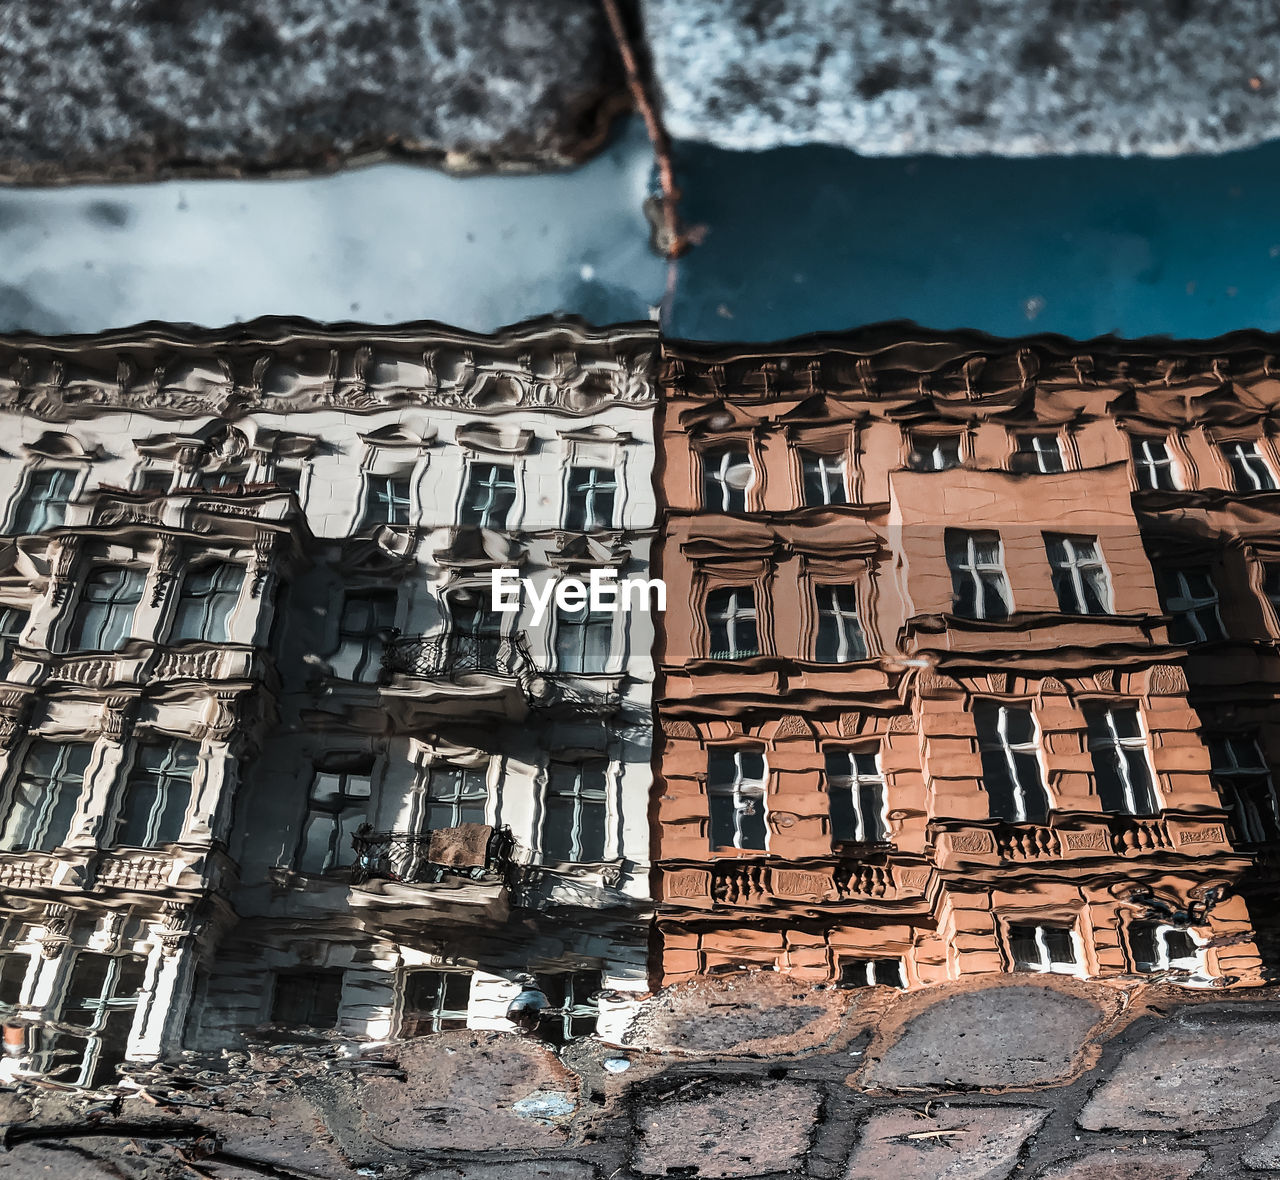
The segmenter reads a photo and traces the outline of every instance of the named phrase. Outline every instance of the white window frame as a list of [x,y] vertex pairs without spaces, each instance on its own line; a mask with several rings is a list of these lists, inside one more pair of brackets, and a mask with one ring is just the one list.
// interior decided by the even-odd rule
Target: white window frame
[[[1098,615],[1114,613],[1114,598],[1112,581],[1097,538],[1093,537],[1053,533],[1045,533],[1046,552],[1052,575],[1066,576],[1078,609],[1069,611],[1059,602],[1060,609],[1065,613]],[[1101,574],[1101,612],[1087,609],[1085,571],[1094,570]],[[1054,562],[1051,541],[1063,545],[1067,559],[1060,564]],[[1053,577],[1057,591],[1057,578]]]
[[[901,957],[885,956],[879,958],[839,957],[838,962],[840,986],[848,988],[874,987],[878,986],[891,987],[903,990],[907,985],[905,963]],[[894,981],[882,980],[880,976],[890,964],[896,972],[897,977]],[[858,982],[848,982],[849,968],[859,968],[858,973],[861,977]]]
[[[962,467],[964,460],[964,435],[960,433],[939,433],[913,432],[908,435],[909,448],[908,465],[910,470],[923,473],[936,473]],[[950,449],[946,444],[954,445],[954,461],[947,461],[951,458]]]
[[[1020,458],[1034,458],[1034,468],[1032,473],[1047,474],[1058,474],[1066,471],[1066,458],[1060,434],[1045,432],[1015,432],[1014,447],[1015,464]],[[1056,461],[1057,467],[1047,466],[1046,462],[1051,455]],[[1029,441],[1031,446],[1022,446]]]
[[[1150,812],[1137,810],[1135,788],[1130,772],[1129,761],[1123,754],[1129,750],[1140,751],[1145,765],[1156,813],[1164,810],[1158,778],[1151,759],[1146,729],[1141,710],[1136,705],[1103,705],[1097,713],[1104,719],[1108,737],[1106,743],[1096,743],[1086,733],[1086,742],[1091,755],[1095,750],[1108,749],[1113,753],[1127,808],[1126,812],[1109,814],[1125,814],[1133,816],[1148,816]],[[1138,734],[1133,736],[1120,736],[1114,715],[1121,710],[1133,712],[1138,722]]]
[[[511,515],[518,508],[520,481],[516,464],[488,459],[473,459],[468,464],[459,505],[459,522],[463,513],[479,516],[479,520],[462,522],[467,526],[499,531],[509,528]],[[493,518],[499,491],[510,491],[511,499],[503,519],[497,522]],[[477,478],[479,468],[489,469],[485,479]],[[470,505],[474,493],[477,503]]]
[[[1166,439],[1135,436],[1131,438],[1131,451],[1137,486],[1143,490],[1179,490],[1181,486],[1179,468]],[[1160,480],[1162,471],[1167,474],[1171,489],[1162,488]],[[1154,448],[1158,448],[1163,454],[1154,454]]]
[[[186,784],[186,800],[174,842],[180,842],[186,833],[191,807],[195,797],[197,777],[201,769],[201,748],[198,742],[181,739],[172,739],[166,743],[154,742],[139,743],[133,751],[130,765],[121,785],[112,838],[113,847],[155,848],[164,846],[158,841],[158,827],[169,807],[174,782]],[[127,820],[127,812],[132,796],[132,790],[142,769],[143,749],[162,746],[165,750],[163,761],[152,778],[158,787],[146,817],[143,843],[124,844],[121,839]],[[185,748],[190,747],[195,759],[188,778],[172,772]]]
[[1231,476],[1233,489],[1241,492],[1274,490],[1278,487],[1275,473],[1257,440],[1232,440],[1218,445]]
[[[854,843],[883,843],[888,841],[890,832],[888,789],[878,750],[864,751],[849,749],[831,749],[825,751],[823,771],[828,794],[828,806],[830,812],[830,800],[836,790],[847,791],[854,820]],[[879,793],[879,808],[874,812],[881,834],[873,839],[869,833],[869,816],[865,814],[863,795],[864,786]],[[830,774],[827,761],[834,755],[846,758],[849,773],[841,774]],[[859,759],[871,759],[871,769],[866,769],[859,765]]]
[[20,535],[31,535],[49,528],[59,527],[64,523],[66,509],[78,493],[85,473],[82,469],[51,464],[37,464],[27,468],[11,511],[8,532],[15,534],[32,492],[32,486],[38,477],[47,474],[52,475],[55,488],[63,477],[68,477],[70,486],[59,499],[50,494],[31,505],[33,517],[29,531]]
[[[999,753],[1003,759],[1012,791],[1016,814],[1012,822],[1041,822],[1028,820],[1027,790],[1018,772],[1017,754],[1031,754],[1035,757],[1039,780],[1036,785],[1044,795],[1048,812],[1053,810],[1053,800],[1048,788],[1043,758],[1042,732],[1034,710],[1029,704],[1021,705],[992,701],[996,716],[995,744],[980,742],[980,748]],[[1030,715],[1033,737],[1023,742],[1012,741],[1009,736],[1009,714],[1015,710]]]
[[[851,499],[848,486],[846,458],[844,454],[833,455],[815,450],[799,448],[802,501],[805,507],[848,504]],[[822,500],[810,502],[807,495],[809,485],[811,464],[821,489]],[[838,491],[839,499],[833,498],[833,489]]]
[[[406,1020],[413,1019],[430,1026],[425,1032],[415,1031],[415,1036],[430,1035],[455,1028],[466,1028],[470,1026],[475,980],[475,972],[471,970],[425,966],[403,968],[398,994],[398,1011],[396,1025],[398,1036],[406,1033]],[[441,986],[432,1009],[408,1009],[409,976],[418,974],[431,974],[436,976],[463,977],[467,978],[467,1008],[461,1009],[447,1006],[447,985]]]
[[[1079,976],[1085,974],[1085,964],[1083,943],[1076,924],[1064,925],[1024,921],[1009,921],[1007,926],[1009,941],[1009,957],[1015,971],[1044,974],[1062,974]],[[1016,959],[1013,952],[1013,930],[1015,926],[1032,928],[1035,932],[1033,938],[1041,959],[1036,963],[1030,963]],[[1075,958],[1071,964],[1051,961],[1045,932],[1048,929],[1067,931]]]
[[[704,607],[709,639],[714,635],[713,627],[715,623],[724,623],[726,650],[730,654],[717,654],[717,649],[709,645],[709,659],[747,659],[762,654],[755,586],[738,586],[715,586],[708,591]],[[739,625],[748,621],[751,623],[755,639],[754,650],[748,650],[740,645],[738,634]],[[722,613],[713,614],[712,594],[725,593],[729,596]],[[749,604],[743,604],[739,599],[744,594],[750,598]]]
[[[414,520],[414,493],[412,473],[398,472],[385,473],[365,472],[364,509],[362,516],[362,526],[369,527],[384,525],[394,528],[410,527]],[[405,490],[403,496],[396,491],[393,485],[403,483]],[[385,507],[385,514],[377,510]]]
[[[767,851],[769,843],[768,804],[768,787],[770,771],[766,750],[750,747],[740,747],[727,750],[712,748],[708,754],[714,753],[721,754],[727,752],[732,755],[733,777],[726,783],[713,782],[709,770],[706,783],[708,799],[708,836],[710,841],[712,833],[711,809],[710,800],[712,796],[726,797],[732,800],[734,836],[733,843],[727,846],[748,851]],[[742,843],[744,836],[742,819],[756,805],[760,807],[761,825],[764,835],[763,848],[755,849]],[[748,778],[743,767],[743,757],[746,753],[761,759],[761,777]],[[726,846],[711,844],[712,850]]]
[[[552,644],[556,670],[571,675],[608,675],[616,664],[614,646],[614,625],[616,613],[607,611],[591,612],[589,602],[573,610],[556,609],[554,634]],[[602,633],[607,637],[603,658],[599,660],[599,667],[589,668],[580,666],[587,664],[587,654],[590,649],[590,639],[593,632],[597,634]],[[573,648],[566,652],[563,641],[570,635],[576,636]],[[581,665],[574,668],[571,664]]]
[[[814,633],[814,662],[834,665],[855,662],[868,658],[870,649],[862,622],[856,587],[845,584],[819,583],[813,588],[816,611],[816,625]],[[836,635],[835,659],[823,659],[820,648],[824,619],[830,620]],[[839,603],[839,593],[845,590],[854,600],[853,610],[847,610]]]
[[[953,546],[944,543],[947,563],[954,579],[956,575],[967,576],[974,589],[975,614],[969,617],[979,620],[1006,618],[1014,612],[1013,596],[1004,561],[1003,542],[999,533],[992,530],[968,530],[957,529],[946,531],[953,536],[963,536],[966,550],[959,561],[953,561],[957,556]],[[1004,615],[992,616],[986,613],[985,594],[987,583],[984,578],[989,579],[1005,608]],[[996,548],[995,561],[979,561],[977,545],[990,543],[977,538],[993,538]]]
[[[1161,581],[1167,584],[1170,579],[1176,580],[1177,586],[1176,592],[1171,594],[1166,592],[1164,605],[1167,613],[1178,616],[1179,620],[1191,630],[1196,643],[1214,642],[1226,639],[1226,630],[1220,611],[1220,598],[1216,585],[1207,567],[1198,567],[1190,572],[1200,574],[1208,581],[1213,593],[1206,597],[1193,594],[1187,571],[1164,566],[1161,570]],[[1211,609],[1211,617],[1216,625],[1216,633],[1210,636],[1200,617],[1200,611]]]
[[[1149,965],[1145,966],[1139,963],[1135,953],[1133,957],[1135,969],[1144,973],[1153,973],[1163,971],[1176,971],[1199,972],[1203,966],[1203,943],[1191,930],[1181,929],[1166,923],[1150,923],[1153,927],[1153,942],[1157,949],[1157,959]],[[1174,958],[1170,956],[1167,935],[1172,932],[1186,935],[1196,949],[1196,953],[1190,958]]]
[[[363,816],[366,822],[373,813],[376,765],[371,763],[368,770],[357,770],[350,767],[330,769],[322,756],[312,767],[304,811],[293,863],[297,872],[310,875],[324,875],[348,869],[360,858],[357,851],[342,842],[348,826],[343,817],[348,813]],[[320,868],[305,865],[310,845],[309,832],[313,819],[325,818],[330,827]],[[340,789],[335,793],[338,803],[321,802],[315,795],[322,775],[339,779]],[[369,789],[367,794],[352,793],[347,787],[351,779],[367,780]]]
[[[755,466],[748,447],[723,446],[706,450],[700,455],[704,474],[703,486],[704,508],[709,511],[730,512],[746,512],[748,503],[748,494],[756,481]],[[709,488],[712,483],[720,489],[719,505],[710,502]],[[739,486],[734,486],[734,470],[747,472],[747,479]],[[734,497],[741,495],[742,507],[733,507]]]
[[[539,837],[539,854],[549,860],[545,836],[551,812],[550,799],[570,800],[571,818],[569,826],[569,854],[566,859],[554,858],[554,863],[595,863],[609,859],[614,841],[615,822],[613,796],[615,772],[612,761],[604,755],[597,755],[577,760],[553,759],[546,769]],[[598,859],[585,857],[584,838],[587,829],[583,819],[589,815],[598,815],[600,819],[600,855]],[[553,791],[556,781],[555,768],[567,769],[573,772],[572,791]],[[588,771],[600,776],[599,798],[594,797],[596,788],[587,788],[585,780]]]
[[[570,524],[570,511],[574,504],[575,492],[583,497],[583,523],[580,531],[589,532],[614,529],[620,502],[620,483],[615,469],[596,465],[574,464],[568,468],[565,493],[564,528],[579,531],[578,526]],[[597,494],[608,492],[609,509],[606,520],[596,508]],[[575,487],[575,480],[585,480],[585,484],[581,483]]]
[[[83,640],[84,636],[76,636],[75,631],[85,629],[77,626],[77,619],[83,607],[88,618],[88,607],[103,607],[102,616],[95,629],[98,639],[108,633],[108,624],[113,624],[117,607],[130,601],[122,592],[136,584],[138,596],[132,603],[124,631],[119,640],[120,645],[134,637],[138,609],[144,601],[148,570],[140,565],[117,562],[96,561],[90,566],[75,598],[68,623],[68,641]],[[101,570],[123,571],[125,576],[118,585],[109,591],[108,597],[98,600],[89,600],[85,596],[91,578]],[[115,648],[92,647],[78,647],[74,650],[117,650],[119,645]],[[133,575],[140,575],[140,580],[134,581]]]
[[[238,562],[224,560],[186,566],[174,595],[171,617],[166,631],[168,643],[190,642],[233,643],[234,618],[242,599],[246,580],[246,568]],[[184,599],[200,603],[199,634],[184,636],[177,634],[179,620]],[[215,570],[213,584],[202,594],[187,594],[189,581],[211,569]],[[224,600],[233,600],[221,619],[212,613],[214,604]],[[220,622],[224,635],[208,637],[211,622]],[[231,592],[231,586],[223,584],[234,577],[234,597]]]

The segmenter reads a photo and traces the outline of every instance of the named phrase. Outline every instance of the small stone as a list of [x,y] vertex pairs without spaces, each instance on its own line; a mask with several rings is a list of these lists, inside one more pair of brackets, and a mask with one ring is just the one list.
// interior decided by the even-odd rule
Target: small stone
[[611,1057],[605,1059],[602,1064],[604,1069],[613,1074],[620,1074],[627,1071],[631,1066],[631,1062],[628,1058],[618,1057]]
[[1097,1151],[1072,1161],[1052,1166],[1039,1174],[1035,1180],[1192,1180],[1207,1158],[1205,1152],[1184,1150],[1162,1151],[1146,1150],[1134,1151],[1124,1148],[1112,1150]]
[[790,1171],[799,1167],[809,1146],[821,1100],[819,1090],[810,1084],[775,1081],[732,1082],[720,1079],[703,1082],[669,1099],[653,1098],[638,1109],[636,1119],[638,1143],[632,1168],[643,1175],[660,1176],[683,1169],[693,1169],[699,1178],[752,1177],[768,1173]]
[[1043,986],[1009,985],[959,993],[933,1003],[911,1019],[896,1040],[868,1068],[861,1084],[866,1087],[912,1087],[943,1085],[977,1088],[1047,1084],[1069,1076],[1101,1015],[1101,1008],[1085,999]]
[[952,1105],[945,1107],[933,1106],[927,1116],[913,1109],[888,1109],[872,1115],[864,1124],[844,1180],[942,1180],[1002,1180],[1012,1170],[1022,1145],[1037,1131],[1049,1114],[1046,1110],[1029,1107]]
[[1268,1022],[1219,1020],[1202,1016],[1152,1033],[1127,1053],[1109,1079],[1093,1094],[1078,1120],[1084,1130],[1173,1130],[1189,1132],[1243,1127],[1259,1120],[1280,1097],[1280,1025]]

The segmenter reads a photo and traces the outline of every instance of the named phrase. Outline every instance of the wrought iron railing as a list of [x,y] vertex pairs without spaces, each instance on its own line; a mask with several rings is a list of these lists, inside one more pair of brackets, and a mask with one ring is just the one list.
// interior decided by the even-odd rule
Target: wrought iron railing
[[518,679],[534,672],[532,661],[522,637],[498,637],[451,634],[431,637],[405,637],[391,640],[384,649],[383,666],[387,672],[427,678],[445,678],[468,673],[482,673]]
[[496,829],[489,838],[482,863],[470,866],[446,866],[431,860],[432,833],[385,832],[367,832],[354,835],[352,841],[356,856],[351,866],[351,883],[356,884],[377,880],[416,884],[440,883],[448,878],[500,881],[510,885],[515,866],[512,857],[514,841],[509,829]]

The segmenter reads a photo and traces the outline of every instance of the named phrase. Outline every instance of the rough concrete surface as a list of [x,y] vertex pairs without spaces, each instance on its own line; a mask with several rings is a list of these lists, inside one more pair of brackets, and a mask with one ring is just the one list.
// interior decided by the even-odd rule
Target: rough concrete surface
[[1280,1101],[1280,1053],[1276,1053],[1280,1026],[1275,1022],[1243,1022],[1210,1019],[1203,1021],[1192,1019],[1154,1034],[1131,1052],[1118,1070],[1093,1096],[1081,1115],[1080,1126],[1091,1131],[1120,1127],[1148,1130],[1196,1131],[1250,1125],[1264,1116],[1271,1105]]
[[1105,153],[1165,155],[1222,151],[1258,144],[1279,131],[1280,9],[1251,0],[1132,0],[1123,4],[1103,0],[968,0],[643,0],[643,12],[668,130],[675,136],[743,150],[816,142],[844,145],[866,155],[1031,155]]
[[633,1163],[634,1169],[646,1176],[693,1174],[708,1177],[750,1177],[794,1169],[803,1162],[821,1100],[821,1093],[811,1085],[769,1080],[760,1082],[744,1081],[728,1083],[715,1081],[695,1086],[677,1096],[659,1096],[640,1110],[637,1119],[638,1144]]
[[944,1086],[961,1088],[1014,1087],[1048,1083],[1066,1077],[1073,1069],[1093,1027],[1101,1020],[1104,1011],[1085,998],[1037,986],[1006,986],[946,996],[913,1017],[891,1045],[871,1061],[861,1082],[864,1086],[890,1088]]
[[0,177],[27,181],[247,172],[293,168],[328,169],[359,156],[387,151],[424,158],[465,170],[496,165],[559,166],[581,159],[599,145],[610,117],[625,102],[611,39],[595,0],[542,0],[513,6],[501,0],[163,0],[87,0],[74,4],[51,4],[46,0],[8,0],[0,10]]
[[931,1104],[924,1109],[909,1107],[877,1113],[867,1123],[844,1180],[877,1180],[890,1175],[896,1180],[1003,1180],[1013,1168],[1022,1145],[1047,1117],[1046,1110],[1017,1107],[977,1107]]
[[[335,1180],[634,1180],[786,1177],[811,1180],[1232,1180],[1275,1164],[1280,1100],[1266,1059],[1280,1057],[1280,990],[1270,987],[1207,996],[1163,985],[1114,986],[1048,977],[1016,986],[973,985],[965,992],[984,999],[971,1018],[1010,1025],[1030,1040],[1035,1019],[1051,1019],[1061,1057],[1079,1061],[1079,1071],[1005,1090],[957,1092],[946,1080],[891,1091],[848,1084],[850,1066],[865,1053],[868,1018],[906,1067],[913,1052],[921,1055],[920,1078],[932,1075],[936,1043],[917,1034],[930,996],[879,989],[857,996],[827,1042],[801,1053],[628,1050],[629,1068],[611,1075],[602,1063],[619,1052],[586,1039],[558,1051],[523,1035],[461,1030],[386,1045],[333,1041],[251,1047],[249,1051],[139,1070],[131,1096],[74,1094],[22,1083],[0,1092],[0,1180],[94,1177],[243,1180],[264,1176]],[[1017,999],[1017,991],[1038,989],[1048,997],[1087,1002],[1104,1016],[1069,1053],[1064,1022]],[[529,1097],[565,1105],[545,1123],[514,1112]],[[935,1002],[950,1009],[932,1028],[954,1027],[957,994],[939,987]],[[1186,1119],[1152,1118],[1181,1101]],[[739,991],[745,1009],[767,988]],[[1081,1117],[1106,1101],[1107,1118]],[[711,1008],[692,1019],[717,1020]]]

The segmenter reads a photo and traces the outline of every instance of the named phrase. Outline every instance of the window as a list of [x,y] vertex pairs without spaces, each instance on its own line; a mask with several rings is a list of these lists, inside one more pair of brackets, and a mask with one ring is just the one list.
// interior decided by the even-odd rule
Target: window
[[974,709],[983,769],[983,784],[988,796],[988,804],[991,817],[1010,822],[1045,823],[1048,817],[1049,801],[1040,764],[1036,725],[1030,708],[979,700]]
[[1074,932],[1071,927],[1011,923],[1008,928],[1010,953],[1015,971],[1073,974],[1077,973],[1078,958],[1075,945]]
[[1059,439],[1056,434],[1016,434],[1014,452],[1011,458],[1011,471],[1027,473],[1061,473],[1065,468]]
[[14,1007],[20,1004],[26,979],[33,961],[29,954],[18,952],[9,952],[0,957],[0,1007]]
[[1264,565],[1263,591],[1265,596],[1275,612],[1278,620],[1280,617],[1280,563],[1270,562]]
[[1192,644],[1226,639],[1226,635],[1219,610],[1219,596],[1208,567],[1194,567],[1185,569],[1167,569],[1158,571],[1159,588],[1165,611],[1171,615],[1170,641],[1177,644]]
[[614,615],[608,612],[591,612],[585,604],[574,610],[558,609],[555,634],[556,666],[559,671],[572,673],[593,674],[605,673],[608,669]]
[[507,464],[473,463],[470,468],[460,512],[460,524],[490,529],[501,529],[507,527],[508,519],[516,498],[516,486],[513,467]]
[[1215,735],[1208,738],[1213,779],[1223,797],[1224,804],[1232,813],[1237,838],[1243,843],[1254,844],[1280,839],[1280,810],[1271,773],[1255,736]]
[[343,983],[343,971],[336,969],[310,969],[274,972],[270,1018],[272,1022],[294,1027],[331,1028],[336,1027],[341,1000]]
[[42,1071],[50,1079],[74,1086],[96,1088],[116,1082],[116,1068],[123,1062],[146,971],[146,961],[142,956],[125,955],[115,956],[79,950],[72,966],[61,1007],[60,1028],[48,1038],[42,1037],[41,1056],[47,1062]]
[[113,842],[115,846],[147,848],[173,843],[181,839],[190,802],[192,781],[198,762],[199,746],[196,742],[175,741],[162,745],[144,745],[139,748],[124,786]]
[[1099,797],[1104,811],[1115,814],[1152,815],[1159,811],[1144,737],[1136,707],[1086,707],[1088,739]]
[[371,795],[372,757],[366,754],[333,755],[316,767],[309,792],[308,807],[297,857],[297,870],[306,873],[322,874],[349,866],[355,858],[353,837],[367,817]]
[[958,467],[961,462],[961,438],[959,434],[938,435],[918,433],[911,436],[911,450],[908,457],[908,465],[911,470],[923,472],[933,472],[949,470]]
[[575,466],[569,469],[568,494],[565,517],[565,529],[578,532],[613,528],[617,482],[613,471],[605,468]]
[[29,611],[11,606],[0,606],[0,678],[6,677],[12,666],[15,653],[30,617]]
[[548,861],[595,863],[604,859],[607,827],[607,779],[608,763],[604,760],[593,760],[580,763],[551,762],[548,773],[541,845],[543,860]]
[[200,488],[210,491],[232,491],[243,487],[247,481],[248,475],[248,468],[241,466],[236,467],[225,467],[203,471],[198,474],[198,483]]
[[239,601],[244,573],[243,567],[233,563],[219,562],[188,569],[182,578],[170,633],[170,642],[200,641],[215,643],[229,642],[229,619]]
[[843,455],[834,456],[806,450],[800,452],[803,480],[804,506],[838,505],[848,503],[848,499],[845,475],[845,460]]
[[1220,445],[1220,450],[1227,462],[1232,475],[1234,490],[1244,492],[1277,489],[1275,479],[1268,464],[1260,452],[1257,441],[1236,441]]
[[84,583],[73,615],[70,632],[71,650],[117,651],[131,634],[134,614],[142,599],[146,571],[125,566],[97,565],[90,571]]
[[1052,574],[1052,580],[1060,610],[1065,613],[1078,614],[1108,614],[1113,609],[1108,573],[1100,553],[1096,539],[1091,537],[1077,537],[1046,533],[1044,539]]
[[1001,541],[998,533],[994,532],[947,529],[945,535],[946,554],[952,577],[953,591],[953,612],[962,617],[986,620],[1006,619],[1012,610],[1012,597],[1004,567]]
[[15,511],[11,533],[21,535],[30,534],[62,525],[66,507],[76,482],[76,473],[70,469],[46,468],[32,471]]
[[593,1034],[596,1030],[599,1012],[598,996],[603,987],[602,974],[597,970],[538,975],[538,986],[547,997],[548,1003],[541,1013],[539,1035],[554,1044],[563,1044],[571,1040]]
[[905,988],[906,984],[902,961],[896,958],[870,959],[855,958],[839,960],[839,987],[856,988],[878,986]]
[[756,622],[755,591],[750,587],[717,588],[707,594],[706,614],[710,643],[710,659],[744,659],[760,654]]
[[731,512],[746,512],[746,491],[754,481],[754,470],[748,453],[744,448],[730,447],[704,452],[702,456],[703,472],[703,505],[708,511]]
[[1178,490],[1178,485],[1174,461],[1164,440],[1151,438],[1133,438],[1131,442],[1134,467],[1138,487],[1147,490]]
[[400,1025],[400,1037],[410,1038],[453,1029],[462,1029],[467,1027],[472,977],[470,973],[458,971],[412,970],[404,974],[402,1007]]
[[300,493],[302,478],[302,470],[298,467],[277,463],[273,466],[271,479],[278,487],[295,494]]
[[142,470],[136,484],[137,490],[149,493],[163,494],[169,491],[173,482],[173,472],[169,468],[157,467],[147,467]]
[[816,587],[818,622],[815,651],[816,661],[824,663],[847,663],[867,658],[867,645],[858,615],[856,596],[854,587],[824,585]]
[[1188,931],[1153,921],[1135,921],[1130,923],[1128,932],[1131,957],[1136,970],[1143,972],[1174,970],[1195,971],[1200,968],[1200,956],[1198,947],[1193,937]]
[[766,787],[766,768],[763,750],[718,748],[709,751],[707,785],[710,825],[710,848],[766,849],[765,795]]
[[84,783],[84,778],[93,750],[92,742],[53,742],[36,739],[28,747],[12,787],[8,807],[0,833],[0,850],[11,852],[33,851],[48,852],[63,845],[68,837]]
[[873,751],[859,752],[841,750],[827,752],[825,756],[825,779],[829,802],[832,842],[882,843],[888,840],[887,797],[884,775],[879,767],[877,754]]
[[464,823],[484,824],[488,799],[487,766],[461,766],[441,762],[432,764],[428,772],[427,791],[427,831],[436,831],[456,827]]
[[379,525],[401,526],[409,524],[411,507],[410,481],[408,477],[392,475],[380,475],[366,474],[365,508],[362,523],[364,527]]
[[489,608],[488,601],[481,593],[469,590],[460,590],[447,599],[453,622],[449,641],[451,657],[457,670],[476,670],[508,675],[511,671],[511,661],[503,658],[503,616]]
[[376,680],[380,671],[383,648],[392,631],[396,612],[396,592],[389,590],[364,590],[348,593],[344,601],[338,627],[338,644],[331,660],[334,675],[343,679],[368,683]]

